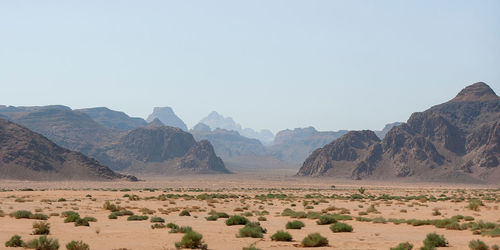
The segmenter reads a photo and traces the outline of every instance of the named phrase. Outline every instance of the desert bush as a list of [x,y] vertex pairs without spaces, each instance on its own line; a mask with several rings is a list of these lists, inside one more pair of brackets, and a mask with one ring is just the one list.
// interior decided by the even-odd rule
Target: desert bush
[[26,244],[24,242],[19,235],[15,235],[11,237],[5,244],[6,247],[22,247]]
[[64,223],[76,222],[77,220],[81,219],[79,214],[77,213],[71,213],[73,214],[69,214],[64,221]]
[[376,217],[378,218],[375,218],[371,221],[374,223],[381,223],[385,224],[387,222],[385,218],[381,217]]
[[267,233],[266,229],[262,228],[258,222],[248,222],[244,227],[239,230],[239,237],[246,237],[257,238],[261,238],[263,237],[263,233]]
[[242,250],[262,250],[256,247],[256,242],[255,242],[253,243],[249,246],[247,247],[243,247]]
[[469,248],[473,250],[488,250],[489,248],[483,241],[479,240],[471,240],[469,243]]
[[115,212],[111,213],[108,217],[110,219],[117,219],[118,217],[116,213]]
[[82,241],[72,241],[67,244],[66,245],[66,249],[69,250],[88,250],[90,249],[89,245],[85,243]]
[[132,215],[128,217],[127,220],[128,221],[141,221],[146,220],[150,217],[144,215],[140,216],[142,215]]
[[163,218],[159,217],[152,217],[150,220],[150,222],[155,223],[164,223],[165,221]]
[[204,244],[202,240],[203,236],[201,234],[194,231],[188,231],[183,237],[180,242],[176,242],[174,246],[178,249],[184,248],[195,249],[208,249],[207,244]]
[[449,244],[448,243],[443,235],[439,235],[435,233],[429,233],[431,234],[427,234],[426,238],[424,241],[424,247],[427,247],[427,249],[432,249],[435,247],[445,247]]
[[106,201],[103,206],[103,208],[112,212],[116,212],[122,209],[118,206],[114,204],[109,201]]
[[87,216],[82,219],[89,221],[90,222],[97,222],[97,219],[95,217]]
[[332,224],[338,221],[332,216],[328,215],[324,215],[324,216],[319,217],[319,219],[316,223],[319,225],[325,225]]
[[204,218],[208,221],[216,221],[219,217],[217,215],[213,214],[207,217]]
[[67,217],[71,215],[76,215],[80,216],[79,215],[77,212],[71,211],[65,211],[61,213],[62,218],[63,217]]
[[322,236],[318,233],[314,233],[310,234],[303,239],[301,243],[303,247],[315,247],[328,246],[328,239]]
[[292,241],[292,237],[289,233],[285,231],[280,230],[271,236],[271,239],[274,241]]
[[476,199],[470,199],[468,204],[468,208],[474,211],[478,211],[480,206],[481,206],[484,204],[480,201],[482,200]]
[[59,249],[59,245],[58,241],[51,238],[47,238],[47,236],[41,236],[37,239],[34,239],[26,243],[26,248],[30,248],[38,250],[55,250]]
[[87,219],[83,218],[79,218],[75,220],[74,224],[76,227],[81,226],[87,226],[88,228],[89,224],[89,221]]
[[179,215],[180,216],[190,216],[192,215],[188,212],[190,211],[184,210],[182,210]]
[[244,225],[248,223],[250,221],[245,217],[237,215],[233,215],[235,216],[232,216],[225,221],[226,225],[230,226],[235,225]]
[[405,243],[401,243],[397,246],[393,248],[390,248],[390,250],[411,250],[413,249],[413,245],[412,244],[408,242],[403,242]]
[[156,223],[150,226],[152,227],[150,228],[155,229],[162,229],[167,227],[165,224],[161,223]]
[[11,217],[15,217],[16,219],[20,219],[24,218],[29,219],[32,214],[30,211],[23,210],[20,210],[16,211],[10,214]]
[[[176,228],[170,228],[172,229],[168,232],[171,233],[186,233],[192,231],[192,228],[188,226],[180,226],[182,227],[177,226]],[[167,226],[168,228],[168,225]]]
[[474,217],[470,216],[465,216],[464,219],[466,221],[474,221]]
[[353,230],[352,226],[349,225],[345,223],[337,222],[330,226],[330,228],[334,233],[343,232],[352,232]]
[[495,229],[488,231],[484,231],[483,230],[482,235],[493,237],[500,237],[500,228],[495,228]]
[[287,229],[300,229],[305,226],[303,222],[301,221],[296,220],[288,222],[287,221],[286,228]]
[[48,216],[44,214],[31,214],[29,217],[29,219],[44,220],[48,220]]
[[167,228],[174,229],[180,228],[179,227],[177,224],[173,223],[169,223],[165,226],[167,226]]
[[36,235],[48,235],[50,232],[50,223],[45,222],[41,221],[42,222],[37,222],[33,223],[33,234]]
[[261,216],[256,219],[259,221],[267,221],[267,218],[262,216]]

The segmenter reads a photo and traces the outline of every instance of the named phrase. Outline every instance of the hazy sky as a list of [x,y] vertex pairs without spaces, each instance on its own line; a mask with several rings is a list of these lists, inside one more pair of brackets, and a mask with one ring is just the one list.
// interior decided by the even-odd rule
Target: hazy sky
[[355,129],[381,129],[384,124],[395,121],[406,121],[410,114],[450,99],[465,86],[478,81],[484,81],[500,94],[500,1],[312,1],[273,0],[255,1],[124,1],[46,1],[0,1],[0,105],[35,105],[62,104],[75,108],[105,106],[144,118],[157,106],[170,106],[191,127],[212,110],[233,118],[244,126],[256,129],[268,128],[276,132],[281,129],[309,126],[322,130]]

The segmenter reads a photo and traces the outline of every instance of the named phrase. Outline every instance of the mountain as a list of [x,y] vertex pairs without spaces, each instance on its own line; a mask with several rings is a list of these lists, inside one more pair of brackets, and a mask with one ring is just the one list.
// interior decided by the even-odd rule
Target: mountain
[[137,181],[136,177],[125,175],[117,174],[107,167],[100,164],[95,160],[84,155],[78,152],[68,150],[57,145],[43,136],[17,124],[4,119],[0,119],[0,178],[7,179],[40,180],[122,180]]
[[500,99],[490,87],[484,83],[478,82],[465,88],[453,99],[445,103],[432,107],[426,111],[413,113],[406,122],[392,128],[380,142],[372,131],[353,131],[323,147],[314,151],[306,160],[298,172],[299,176],[320,176],[325,175],[343,178],[362,179],[383,179],[402,178],[431,181],[450,182],[496,182],[500,177],[499,159],[500,155]]
[[383,129],[378,131],[374,131],[377,136],[381,139],[383,139],[385,136],[393,127],[398,126],[402,124],[401,122],[393,122],[395,123],[386,124]]
[[236,131],[231,131],[223,129],[216,129],[213,131],[207,131],[206,128],[201,125],[196,128],[190,131],[193,135],[196,140],[205,140],[210,141],[215,149],[216,154],[226,161],[233,157],[248,156],[262,156],[269,155],[266,148],[262,144],[259,140],[249,138],[242,136]]
[[149,123],[155,119],[156,118],[158,118],[164,125],[179,128],[185,131],[189,131],[185,123],[176,115],[171,107],[155,107],[152,114],[150,114],[146,120]]
[[213,111],[206,117],[202,119],[199,123],[204,124],[208,126],[213,129],[223,129],[231,131],[236,131],[241,135],[246,137],[260,140],[263,144],[268,145],[272,144],[274,137],[273,133],[269,130],[265,129],[264,130],[256,131],[250,128],[242,128],[242,126],[234,121],[231,117],[225,117],[218,113]]
[[313,127],[307,127],[305,128],[297,128],[293,130],[284,130],[277,133],[273,145],[269,147],[270,151],[278,158],[291,163],[302,163],[307,157],[314,150],[327,144],[345,134],[348,131],[322,132],[318,131]]
[[[192,135],[180,129],[164,126],[157,118],[146,126],[126,131],[108,128],[96,122],[87,115],[79,111],[74,111],[67,107],[61,106],[49,106],[45,107],[7,107],[0,110],[0,114],[7,116],[11,120],[45,136],[59,145],[82,153],[97,160],[101,163],[115,170],[143,173],[168,174],[172,173],[191,172],[206,173],[217,172],[227,173],[223,162],[216,156],[210,143],[195,141]],[[176,138],[185,138],[180,140]]]
[[147,122],[144,119],[140,118],[131,117],[123,112],[111,110],[105,107],[95,107],[97,108],[78,109],[74,111],[80,112],[85,114],[98,123],[106,127],[123,131],[125,131],[139,127],[146,126]]

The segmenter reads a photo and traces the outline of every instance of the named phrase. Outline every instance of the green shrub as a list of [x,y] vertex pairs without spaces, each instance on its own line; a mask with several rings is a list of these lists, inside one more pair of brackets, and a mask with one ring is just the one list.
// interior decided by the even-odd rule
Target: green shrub
[[20,210],[16,211],[10,214],[11,217],[15,217],[16,219],[20,219],[24,218],[29,219],[32,214],[30,211],[23,210]]
[[[176,228],[170,228],[172,229],[168,232],[171,233],[186,233],[192,231],[193,231],[191,227],[187,226],[180,226],[182,227],[177,226]],[[167,226],[168,228],[168,225]]]
[[259,221],[267,221],[267,218],[262,216],[261,216],[256,219]]
[[129,221],[141,221],[146,220],[150,217],[144,215],[140,216],[142,215],[134,215],[130,216],[126,219]]
[[424,247],[431,249],[434,247],[445,247],[449,244],[448,243],[443,235],[439,235],[435,233],[429,233],[431,234],[427,234],[426,238],[424,241]]
[[484,231],[483,230],[482,235],[484,235],[492,237],[500,237],[500,228],[495,228],[495,229],[488,231]]
[[88,228],[89,224],[89,221],[87,219],[83,218],[81,218],[77,219],[74,223],[74,225],[78,227],[79,226],[87,226]]
[[193,249],[208,249],[207,245],[202,242],[202,240],[203,236],[201,234],[194,231],[188,231],[183,237],[180,242],[175,242],[175,247],[178,249],[184,248]]
[[150,222],[155,223],[164,223],[165,221],[163,218],[159,217],[152,217],[150,220]]
[[484,204],[480,201],[482,200],[476,199],[470,199],[469,201],[468,208],[475,211],[478,211],[480,206],[481,206]]
[[237,215],[233,215],[235,216],[232,216],[225,221],[225,224],[229,226],[236,225],[244,225],[248,223],[250,221],[245,217]]
[[71,211],[65,211],[61,213],[62,216],[66,218],[70,216],[71,215],[78,215],[79,218],[79,214],[77,212]]
[[253,243],[249,246],[247,247],[243,247],[242,250],[262,250],[256,247],[256,242],[255,242]]
[[114,212],[113,212],[107,217],[110,219],[117,219],[118,217],[116,213]]
[[33,234],[36,235],[48,235],[50,232],[50,223],[45,222],[41,221],[42,222],[37,222],[33,223]]
[[208,221],[216,221],[219,217],[217,215],[213,214],[207,217],[204,218]]
[[266,229],[262,228],[258,222],[248,222],[244,227],[239,230],[239,237],[244,237],[259,238],[263,238],[263,233],[267,233]]
[[90,249],[89,245],[85,243],[82,241],[72,241],[66,245],[67,250],[88,250]]
[[300,229],[305,226],[303,222],[301,221],[296,220],[288,222],[287,221],[286,228],[287,229]]
[[310,234],[303,239],[301,243],[303,247],[315,247],[328,246],[328,239],[322,236],[318,233],[312,233],[314,234]]
[[161,223],[156,223],[150,226],[152,227],[150,228],[155,229],[162,229],[167,227],[165,224]]
[[349,225],[345,223],[337,222],[330,226],[330,228],[334,233],[343,232],[352,232],[353,230],[352,226]]
[[82,219],[89,221],[90,222],[97,222],[97,219],[94,217],[87,216]]
[[5,244],[6,247],[23,247],[25,244],[23,240],[22,242],[21,236],[17,235],[13,235],[10,240],[8,240]]
[[69,214],[64,221],[64,223],[76,222],[77,220],[81,219],[79,214],[77,213],[71,213],[73,214]]
[[167,228],[174,229],[180,228],[179,227],[177,224],[173,223],[169,223],[165,226],[167,226]]
[[29,219],[44,220],[48,220],[48,216],[44,214],[33,214],[29,216]]
[[401,243],[397,246],[393,248],[390,248],[390,250],[411,250],[413,249],[413,245],[412,244],[408,242],[403,242],[405,243]]
[[374,223],[381,223],[385,224],[386,223],[386,219],[382,217],[378,217],[376,218],[375,218],[371,221]]
[[59,249],[59,245],[58,241],[50,238],[48,238],[45,236],[40,236],[40,238],[36,239],[34,239],[26,243],[26,247],[28,248],[32,248],[38,250],[55,250]]
[[271,239],[274,241],[292,241],[292,236],[287,232],[280,230],[271,236]]
[[328,215],[325,215],[318,218],[320,219],[317,221],[318,226],[319,225],[324,225],[336,223],[338,221],[332,216]]
[[469,248],[473,250],[488,250],[489,248],[483,241],[479,240],[471,240],[469,243]]
[[118,206],[112,203],[109,202],[111,201],[106,201],[103,206],[103,208],[112,212],[115,212],[120,210],[122,209]]
[[184,210],[182,210],[179,215],[180,216],[191,216],[189,212],[190,211]]

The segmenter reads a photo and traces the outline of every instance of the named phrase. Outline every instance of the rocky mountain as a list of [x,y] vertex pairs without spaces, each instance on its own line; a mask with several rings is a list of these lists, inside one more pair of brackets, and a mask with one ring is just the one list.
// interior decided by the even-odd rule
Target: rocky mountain
[[150,114],[146,120],[149,123],[155,119],[156,118],[158,118],[164,125],[179,128],[185,131],[189,131],[185,123],[176,115],[171,107],[155,107],[152,114]]
[[291,163],[302,163],[314,150],[327,144],[345,134],[347,131],[325,132],[327,131],[322,132],[318,131],[313,127],[309,127],[305,128],[297,128],[293,130],[284,130],[277,133],[272,146],[268,149],[278,158]]
[[202,119],[199,123],[204,124],[208,126],[212,129],[221,129],[238,132],[241,135],[246,137],[260,140],[264,145],[271,145],[274,138],[274,134],[269,130],[265,129],[258,131],[256,131],[250,128],[242,128],[242,126],[234,121],[231,117],[225,117],[218,113],[213,111],[206,117]]
[[382,130],[374,131],[377,136],[381,139],[384,139],[385,136],[393,127],[398,126],[402,124],[401,122],[396,122],[392,123],[386,124]]
[[26,128],[4,119],[0,119],[0,178],[5,179],[44,180],[122,180],[137,181],[136,177],[132,176],[117,174],[107,167],[100,164],[95,160],[84,155],[78,152],[68,150],[57,145],[49,140],[45,137]]
[[[393,127],[386,135],[383,140],[379,141],[373,137],[374,133],[370,131],[359,131],[351,132],[323,147],[314,151],[306,160],[297,174],[303,176],[319,176],[324,175],[347,178],[360,179],[368,178],[379,179],[402,178],[432,181],[473,182],[490,182],[498,181],[500,174],[499,160],[500,154],[500,133],[498,129],[500,122],[500,99],[490,87],[484,83],[478,82],[465,88],[453,99],[445,103],[433,107],[425,111],[412,114],[406,123]],[[365,136],[354,136],[361,134]]]
[[205,140],[210,141],[215,149],[216,154],[226,161],[233,157],[248,156],[261,156],[270,155],[267,150],[262,144],[259,140],[249,138],[242,136],[236,131],[231,131],[223,129],[215,129],[214,131],[206,130],[208,126],[207,127],[199,126],[197,124],[197,128],[190,131],[193,135],[196,140]]
[[83,112],[75,111],[63,106],[48,106],[46,107],[11,107],[0,109],[0,114],[7,116],[11,120],[45,136],[59,145],[83,153],[88,156],[96,159],[103,164],[115,170],[126,171],[138,173],[158,173],[165,174],[187,172],[196,172],[201,173],[218,172],[227,173],[223,162],[216,156],[210,143],[204,142],[196,142],[191,134],[175,128],[165,126],[157,119],[146,126],[127,131],[121,131],[106,127],[96,122]]
[[105,107],[97,107],[95,108],[78,109],[74,110],[85,114],[98,123],[106,127],[123,131],[129,130],[147,125],[147,123],[144,119],[140,118],[132,117],[129,116],[123,112],[117,111],[112,110]]

